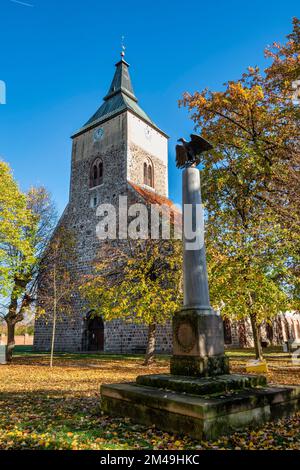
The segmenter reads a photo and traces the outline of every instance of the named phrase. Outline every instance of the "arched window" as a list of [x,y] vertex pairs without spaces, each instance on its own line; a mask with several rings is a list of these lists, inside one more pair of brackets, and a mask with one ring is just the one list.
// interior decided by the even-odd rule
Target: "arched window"
[[226,345],[231,344],[232,344],[232,340],[231,325],[230,320],[226,318],[225,317],[223,321],[224,331],[224,341]]
[[153,188],[154,186],[154,176],[153,165],[151,161],[150,160],[146,160],[148,161],[144,162],[144,184],[148,186]]
[[271,324],[267,323],[266,326],[266,332],[267,338],[271,343],[273,342],[274,334],[273,328]]
[[151,165],[149,165],[148,168],[148,185],[151,187],[153,187],[153,169]]
[[288,322],[286,318],[284,318],[284,322],[285,332],[286,339],[284,340],[289,340],[291,339],[289,326]]
[[93,168],[93,180],[96,180],[98,177],[98,169],[96,165],[94,165]]
[[296,338],[296,333],[295,324],[294,320],[291,320],[291,327],[292,339],[295,340]]
[[93,163],[91,167],[90,174],[90,188],[92,188],[101,185],[103,182],[103,162],[101,158],[97,158]]

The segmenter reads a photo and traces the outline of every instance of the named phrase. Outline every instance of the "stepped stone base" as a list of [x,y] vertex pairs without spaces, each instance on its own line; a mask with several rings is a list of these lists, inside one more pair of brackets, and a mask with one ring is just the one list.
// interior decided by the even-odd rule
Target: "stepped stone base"
[[300,387],[267,386],[265,377],[259,376],[231,375],[224,375],[213,378],[199,378],[169,375],[152,375],[138,377],[136,383],[127,383],[107,385],[101,385],[101,406],[103,411],[111,415],[131,417],[135,422],[147,425],[156,425],[159,429],[180,434],[186,434],[197,439],[215,439],[221,435],[228,434],[247,426],[256,427],[267,421],[292,414],[300,409]]
[[172,355],[170,363],[170,370],[173,375],[178,375],[187,374],[191,377],[209,377],[222,375],[229,374],[229,359],[226,355],[214,356],[178,356]]

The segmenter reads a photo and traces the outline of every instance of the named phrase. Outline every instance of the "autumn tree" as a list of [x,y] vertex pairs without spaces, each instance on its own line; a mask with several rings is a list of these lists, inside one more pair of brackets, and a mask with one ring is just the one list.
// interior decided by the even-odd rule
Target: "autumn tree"
[[273,226],[272,216],[268,222],[265,215],[261,220],[259,214],[251,216],[251,220],[245,229],[243,223],[237,224],[237,220],[232,220],[232,216],[224,210],[219,210],[210,217],[207,230],[208,264],[210,283],[210,291],[213,304],[216,309],[220,310],[223,317],[238,320],[250,318],[257,359],[262,359],[259,325],[264,321],[269,322],[280,313],[291,309],[296,306],[296,301],[290,293],[289,286],[294,282],[294,277],[287,267],[286,262],[285,244],[282,239],[284,234],[279,226]]
[[[274,182],[273,186],[279,190],[273,191],[274,199],[274,205],[283,219],[289,230],[289,234],[298,247],[297,255],[289,260],[290,268],[298,279],[300,278],[300,178],[299,174],[300,164],[300,153],[299,149],[300,141],[300,20],[294,17],[293,22],[293,31],[287,37],[287,42],[283,44],[276,42],[270,47],[266,49],[265,54],[267,58],[271,59],[272,63],[266,70],[266,86],[269,91],[277,102],[277,106],[281,109],[282,115],[285,115],[291,126],[292,122],[295,130],[291,135],[291,140],[294,144],[289,146],[288,151],[287,164],[278,171],[274,178]],[[300,298],[300,288],[298,283],[295,287],[295,293]],[[280,201],[278,205],[278,194],[280,190]],[[297,237],[297,241],[295,241],[295,233]]]
[[297,210],[284,183],[279,184],[279,179],[288,175],[294,166],[294,158],[299,158],[299,111],[290,94],[283,95],[271,80],[275,75],[275,70],[262,74],[257,67],[250,67],[239,80],[226,83],[222,91],[214,92],[206,89],[193,95],[185,94],[181,104],[187,106],[198,129],[214,146],[214,150],[203,155],[203,194],[209,216],[207,238],[208,252],[211,262],[213,301],[222,306],[227,315],[248,316],[251,321],[257,357],[261,357],[258,326],[262,319],[269,318],[280,311],[297,306],[296,289],[299,280],[291,266],[297,264],[299,257],[299,220]]
[[49,195],[44,188],[32,188],[27,194],[23,194],[18,187],[7,164],[0,161],[0,271],[1,287],[0,293],[2,301],[1,316],[6,321],[8,334],[7,357],[8,362],[11,362],[14,345],[15,329],[17,323],[23,321],[26,311],[30,309],[35,300],[36,282],[38,267],[42,252],[48,242],[55,218],[55,211]]
[[51,350],[50,357],[50,367],[53,367],[53,362],[55,347],[56,330],[58,321],[62,321],[67,316],[71,315],[72,311],[72,299],[77,295],[78,289],[78,277],[74,269],[74,265],[76,261],[76,240],[73,232],[62,225],[57,228],[50,241],[44,253],[39,267],[38,282],[38,303],[37,314],[45,316],[45,320],[51,324],[52,328]]
[[[289,224],[290,230],[299,232],[300,220],[300,179],[299,175],[300,161],[300,45],[300,22],[297,18],[293,18],[293,32],[287,36],[287,42],[284,44],[275,43],[265,51],[266,57],[272,60],[271,64],[265,71],[265,87],[283,118],[287,134],[290,133],[287,140],[287,145],[281,149],[284,157],[283,163],[273,177],[273,187],[275,190],[277,201],[274,200],[274,205],[279,206],[280,214]],[[278,204],[278,198],[280,198],[280,204]]]
[[27,207],[26,197],[20,190],[14,179],[9,165],[0,160],[0,262],[1,290],[1,296],[9,294],[11,279],[11,273],[13,269],[13,265],[11,261],[10,252],[10,247],[18,250],[25,256],[31,257],[32,251],[30,244],[24,236],[24,228],[29,227],[32,222],[31,214]]
[[283,44],[276,42],[265,50],[265,56],[273,61],[271,64],[266,70],[265,69],[268,87],[275,93],[279,94],[282,100],[286,97],[288,105],[290,99],[294,100],[298,98],[299,100],[299,94],[295,93],[300,76],[300,21],[296,16],[293,20],[293,31],[287,37],[287,42]]
[[155,340],[157,325],[166,323],[179,308],[181,304],[182,251],[181,242],[169,240],[150,240],[130,241],[125,244],[120,242],[118,246],[112,246],[108,242],[101,251],[101,258],[95,263],[95,273],[87,279],[80,289],[94,315],[102,316],[107,322],[114,319],[121,319],[127,322],[148,326],[148,336],[145,365],[149,365],[154,360],[155,346]]
[[[0,246],[1,312],[1,317],[6,320],[8,331],[8,339],[7,358],[10,362],[14,341],[14,332],[16,323],[23,318],[23,313],[28,304],[26,296],[24,295],[24,286],[26,282],[27,274],[31,266],[35,261],[34,250],[30,241],[29,233],[31,233],[34,226],[34,219],[30,210],[28,209],[26,197],[20,190],[14,179],[11,171],[9,165],[2,161],[0,163]],[[18,306],[21,298],[21,306]]]

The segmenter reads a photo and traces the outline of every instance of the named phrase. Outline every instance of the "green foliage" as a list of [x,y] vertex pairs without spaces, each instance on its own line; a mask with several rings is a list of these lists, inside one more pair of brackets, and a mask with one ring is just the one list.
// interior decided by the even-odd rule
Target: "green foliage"
[[[33,323],[29,323],[29,324],[21,322],[21,323],[18,324],[15,329],[15,334],[16,336],[28,334],[28,335],[33,336],[34,332],[34,327]],[[7,335],[7,327],[4,321],[1,323],[0,324],[0,334],[4,334]]]
[[182,264],[181,243],[177,241],[158,241],[148,240],[142,242],[138,241],[112,247],[108,243],[101,251],[101,260],[95,264],[95,273],[81,286],[81,292],[87,301],[90,309],[107,320],[112,320],[116,318],[121,318],[126,321],[145,325],[158,324],[164,324],[175,312],[179,307],[181,300],[181,268]]
[[0,160],[0,295],[4,297],[9,295],[14,285],[14,281],[16,277],[23,281],[35,260],[35,253],[30,239],[35,225],[35,220],[30,210],[28,209],[26,196],[21,192],[16,182],[14,181],[12,173],[8,165],[4,162]]
[[0,162],[0,295],[8,300],[7,309],[12,302],[15,308],[16,304],[20,302],[25,293],[29,294],[28,288],[33,291],[35,287],[33,283],[43,251],[47,243],[55,222],[55,212],[48,192],[43,188],[31,188],[27,194],[23,194],[14,180],[9,166],[5,162]]
[[15,333],[18,336],[24,335],[26,334],[32,336],[33,336],[34,332],[34,327],[31,323],[31,325],[24,324],[20,324],[16,326]]
[[1,317],[5,319],[7,326],[8,339],[7,360],[11,361],[14,344],[15,326],[24,319],[25,312],[29,311],[35,299],[36,282],[39,263],[44,249],[48,242],[55,220],[54,208],[49,195],[44,188],[32,188],[27,194],[23,194],[14,180],[9,166],[5,162],[0,162],[0,277]]

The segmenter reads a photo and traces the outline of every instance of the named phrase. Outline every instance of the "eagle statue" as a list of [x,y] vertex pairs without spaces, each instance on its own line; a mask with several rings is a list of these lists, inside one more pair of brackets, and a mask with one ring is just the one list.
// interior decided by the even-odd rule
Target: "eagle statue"
[[200,155],[204,152],[212,149],[213,147],[209,142],[200,136],[192,134],[191,136],[191,141],[189,142],[182,138],[177,141],[182,143],[182,145],[176,145],[176,166],[180,169],[199,165],[201,160]]

